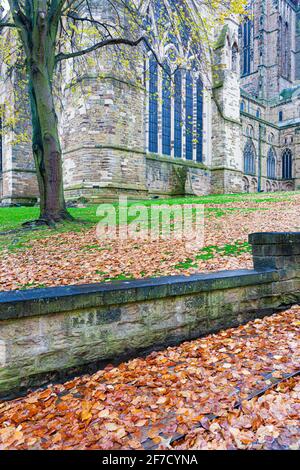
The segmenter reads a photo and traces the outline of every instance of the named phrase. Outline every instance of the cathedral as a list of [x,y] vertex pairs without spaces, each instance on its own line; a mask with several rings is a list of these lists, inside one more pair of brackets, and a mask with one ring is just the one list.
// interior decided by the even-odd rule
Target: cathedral
[[[165,65],[161,68],[151,53],[145,51],[138,81],[132,80],[115,65],[107,52],[101,53],[101,59],[75,80],[71,61],[66,61],[62,71],[61,98],[57,104],[63,152],[64,186],[66,200],[71,202],[84,201],[97,203],[106,200],[114,200],[121,194],[133,199],[228,193],[286,191],[300,189],[300,5],[298,0],[251,0],[242,23],[234,15],[230,15],[223,24],[216,27],[212,41],[214,73],[208,74],[187,66],[174,69],[173,57],[180,53],[180,44],[171,43],[159,48],[159,61]],[[30,135],[30,119],[23,118],[13,131],[0,133],[0,204],[35,204],[38,198],[37,184],[30,142],[13,138],[12,134],[27,129]],[[19,99],[15,92],[16,87],[5,79],[5,65],[0,63],[0,85],[1,129],[5,127],[7,95],[12,108]]]

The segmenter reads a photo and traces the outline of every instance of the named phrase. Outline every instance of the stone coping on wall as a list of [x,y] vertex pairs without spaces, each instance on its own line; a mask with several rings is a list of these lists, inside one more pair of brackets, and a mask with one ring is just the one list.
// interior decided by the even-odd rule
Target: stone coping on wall
[[143,183],[137,183],[133,184],[116,182],[108,181],[95,181],[90,183],[81,183],[68,186],[64,189],[65,192],[75,190],[86,189],[88,190],[101,189],[107,190],[111,189],[115,189],[123,191],[131,190],[138,191],[149,191]]
[[115,281],[108,283],[101,283],[33,289],[16,291],[0,292],[0,321],[5,320],[35,316],[46,315],[52,313],[60,313],[83,308],[91,308],[99,306],[106,306],[124,304],[178,296],[188,295],[212,291],[229,289],[273,282],[278,280],[279,273],[274,269],[266,269],[257,270],[245,270],[223,271],[206,274],[200,274],[189,276],[170,276],[127,281]]
[[[297,254],[300,254],[300,232],[260,232],[256,233],[249,234],[249,243],[253,245],[268,245],[272,244],[282,245],[293,244],[295,251],[297,251]],[[282,255],[286,256],[289,254],[286,252]]]
[[152,153],[146,153],[146,159],[148,160],[159,161],[165,163],[176,165],[185,166],[192,168],[196,168],[201,169],[209,172],[209,168],[203,163],[192,160],[188,160],[171,156],[167,156],[162,154]]
[[[110,150],[123,152],[130,153],[145,155],[147,153],[142,149],[137,148],[121,146],[109,144],[94,144],[88,145],[86,144],[82,146],[79,146],[64,150],[63,153],[65,155],[76,152],[84,150]],[[118,156],[117,154],[114,156]]]

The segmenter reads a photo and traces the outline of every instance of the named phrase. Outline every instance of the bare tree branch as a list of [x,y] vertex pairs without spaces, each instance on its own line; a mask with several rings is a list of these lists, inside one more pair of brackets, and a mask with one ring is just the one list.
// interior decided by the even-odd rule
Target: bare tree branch
[[70,18],[74,20],[75,21],[83,22],[87,22],[95,26],[99,26],[107,31],[109,33],[110,37],[111,35],[109,32],[109,28],[116,29],[116,26],[114,25],[103,22],[98,21],[91,17],[80,17],[74,14],[74,13],[70,13],[65,16],[68,18]]
[[127,45],[131,47],[135,47],[142,43],[144,43],[148,49],[153,55],[159,66],[163,69],[165,69],[165,64],[160,61],[158,56],[156,52],[150,44],[146,37],[142,36],[136,40],[132,40],[124,38],[112,38],[101,41],[88,48],[84,49],[80,51],[76,51],[68,53],[60,53],[56,55],[56,63],[60,62],[60,61],[78,57],[85,55],[100,49],[107,46],[116,45]]
[[6,27],[15,28],[17,27],[14,23],[6,22],[2,23],[0,23],[0,30]]
[[134,47],[138,45],[142,42],[149,43],[145,37],[141,37],[136,40],[131,40],[124,38],[114,38],[106,39],[95,44],[85,49],[68,53],[59,53],[56,57],[56,62],[68,59],[82,56],[97,50],[106,46],[115,45],[128,45]]

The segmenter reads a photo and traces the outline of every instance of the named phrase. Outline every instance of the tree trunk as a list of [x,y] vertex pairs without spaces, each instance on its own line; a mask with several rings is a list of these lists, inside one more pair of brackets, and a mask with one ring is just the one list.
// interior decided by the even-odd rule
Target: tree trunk
[[55,66],[55,55],[58,20],[54,21],[47,14],[47,0],[38,0],[33,11],[33,16],[21,36],[25,47],[32,119],[32,144],[40,195],[40,221],[44,223],[49,224],[72,219],[65,206],[63,185],[62,154],[58,129],[58,122],[54,104],[53,90],[52,85]]
[[64,197],[62,165],[62,155],[58,129],[57,115],[56,115],[51,84],[48,75],[47,67],[32,65],[29,77],[30,96],[32,117],[32,126],[33,134],[32,139],[34,156],[40,195],[40,220],[49,224],[72,218],[66,209]]

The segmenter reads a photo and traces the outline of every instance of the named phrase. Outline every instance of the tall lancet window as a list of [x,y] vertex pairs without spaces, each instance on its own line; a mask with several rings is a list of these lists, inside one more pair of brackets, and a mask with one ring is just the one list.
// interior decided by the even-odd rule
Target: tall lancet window
[[182,158],[187,160],[203,162],[203,135],[205,132],[203,122],[203,83],[200,77],[195,78],[196,73],[183,69],[172,70],[172,64],[165,65],[162,69],[157,63],[154,58],[149,60],[148,77],[148,152],[160,153],[176,158]]
[[276,177],[276,160],[275,153],[272,147],[271,147],[268,152],[267,159],[267,177],[273,179]]
[[182,73],[180,70],[176,70],[174,78],[174,155],[177,159],[182,157],[182,97]]
[[197,149],[196,154],[197,160],[198,162],[202,162],[203,156],[203,84],[200,78],[198,78],[197,83],[197,137]]
[[171,77],[171,72],[169,66],[165,66],[163,71],[162,88],[162,153],[166,155],[171,155]]
[[186,130],[186,160],[193,160],[193,82],[192,77],[190,72],[188,71],[186,75]]
[[248,17],[244,22],[242,26],[242,74],[243,76],[248,75],[251,73],[252,69],[252,58],[253,54],[252,35],[253,22]]
[[250,175],[254,175],[255,173],[255,148],[251,139],[248,139],[244,148],[244,173]]
[[289,22],[285,21],[280,17],[279,20],[279,32],[280,30],[279,39],[280,63],[280,71],[282,76],[288,80],[292,79],[291,78],[291,34]]
[[149,67],[149,138],[148,147],[150,152],[158,153],[158,66],[157,61],[151,57]]
[[232,70],[234,73],[238,72],[238,54],[239,52],[237,44],[235,43],[232,48],[231,55],[232,53],[231,66]]
[[292,177],[292,153],[290,149],[285,149],[282,155],[282,178],[285,179],[291,179]]

